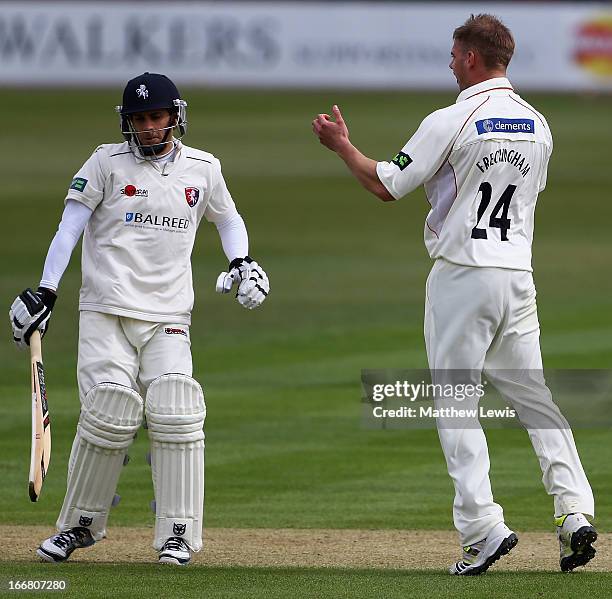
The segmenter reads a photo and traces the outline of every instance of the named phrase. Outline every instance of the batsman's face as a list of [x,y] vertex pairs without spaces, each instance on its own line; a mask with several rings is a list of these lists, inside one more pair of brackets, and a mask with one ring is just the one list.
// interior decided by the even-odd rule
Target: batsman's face
[[155,110],[132,114],[131,119],[132,124],[138,135],[139,140],[142,145],[153,145],[162,143],[167,132],[167,128],[174,124],[174,116],[170,114],[168,110]]

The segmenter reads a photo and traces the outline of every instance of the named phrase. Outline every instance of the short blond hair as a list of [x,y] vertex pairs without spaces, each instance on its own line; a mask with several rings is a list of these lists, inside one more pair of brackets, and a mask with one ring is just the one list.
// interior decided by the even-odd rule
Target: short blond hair
[[461,43],[466,50],[475,50],[480,54],[486,68],[507,67],[514,53],[515,43],[511,31],[495,16],[488,14],[472,14],[463,25],[454,30],[453,39]]

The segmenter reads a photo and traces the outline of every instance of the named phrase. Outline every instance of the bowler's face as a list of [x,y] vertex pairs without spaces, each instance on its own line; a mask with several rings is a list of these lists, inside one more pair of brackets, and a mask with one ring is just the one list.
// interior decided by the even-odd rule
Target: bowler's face
[[455,41],[451,50],[451,60],[449,67],[453,72],[461,91],[467,87],[466,82],[466,55],[460,43]]

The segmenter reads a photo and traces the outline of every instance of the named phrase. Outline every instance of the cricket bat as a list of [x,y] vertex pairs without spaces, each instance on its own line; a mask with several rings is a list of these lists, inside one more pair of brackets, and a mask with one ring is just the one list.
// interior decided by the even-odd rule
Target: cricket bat
[[46,474],[48,470],[51,452],[51,433],[49,413],[47,401],[45,380],[43,364],[40,332],[37,330],[31,335],[30,342],[31,369],[32,409],[32,431],[31,454],[29,477],[29,495],[32,502],[38,501]]

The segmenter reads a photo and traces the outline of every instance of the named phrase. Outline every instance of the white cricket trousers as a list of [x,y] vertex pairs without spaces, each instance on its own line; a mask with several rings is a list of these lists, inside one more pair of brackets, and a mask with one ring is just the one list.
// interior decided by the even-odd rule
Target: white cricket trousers
[[167,373],[178,373],[192,376],[192,360],[188,325],[159,323],[151,322],[92,311],[80,311],[77,376],[81,401],[94,385],[105,382],[118,383],[136,390],[144,399],[149,385],[155,378]]
[[[594,497],[579,458],[571,430],[554,403],[543,378],[536,300],[536,292],[531,271],[461,266],[438,258],[427,279],[424,331],[429,366],[434,377],[452,379],[452,370],[461,369],[477,373],[475,383],[480,383],[480,374],[483,370],[505,401],[511,404],[528,433],[543,473],[542,481],[547,493],[554,497],[555,516],[573,512],[581,512],[594,517]],[[476,418],[467,428],[444,427],[438,419],[438,431],[442,448],[455,489],[453,516],[463,547],[484,539],[493,527],[504,520],[502,507],[494,502],[489,477],[489,457],[485,434]],[[531,428],[529,422],[542,422],[541,415],[550,413],[556,422],[565,422],[565,426]],[[530,374],[517,378],[516,372]]]

